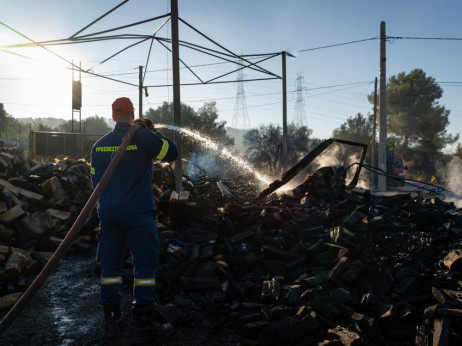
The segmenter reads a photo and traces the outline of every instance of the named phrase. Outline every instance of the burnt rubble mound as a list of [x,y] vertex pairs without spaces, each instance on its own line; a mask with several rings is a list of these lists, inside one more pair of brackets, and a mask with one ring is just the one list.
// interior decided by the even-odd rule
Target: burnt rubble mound
[[[222,181],[219,177],[205,175],[193,180],[184,174],[182,193],[175,193],[173,170],[170,165],[156,163],[154,169],[153,192],[157,205],[157,224],[161,250],[160,266],[156,274],[159,318],[181,328],[206,329],[208,334],[227,335],[222,344],[265,345],[392,345],[413,344],[462,345],[462,210],[443,200],[415,192],[388,195],[347,187],[345,183],[345,170],[340,166],[324,167],[310,175],[292,191],[281,195],[273,194],[254,204],[259,188],[245,180]],[[84,160],[65,158],[42,164],[28,159],[13,148],[0,147],[0,311],[6,312],[21,295],[69,230],[92,191],[88,163]],[[93,256],[97,242],[98,220],[94,210],[71,249]],[[124,273],[124,289],[129,291],[133,277],[128,255]]]
[[[159,229],[163,249],[159,280],[165,301],[166,321],[188,323],[195,327],[229,328],[235,332],[240,343],[261,345],[356,344],[460,344],[462,308],[462,211],[450,203],[416,193],[405,193],[388,196],[375,195],[367,190],[345,188],[345,170],[339,166],[320,168],[289,194],[273,195],[262,205],[228,203],[213,210],[196,205],[169,204],[172,228],[167,224]],[[239,185],[229,188],[230,196],[238,196],[250,187]],[[175,226],[175,215],[188,215],[188,222]],[[215,196],[222,191],[215,188]]]

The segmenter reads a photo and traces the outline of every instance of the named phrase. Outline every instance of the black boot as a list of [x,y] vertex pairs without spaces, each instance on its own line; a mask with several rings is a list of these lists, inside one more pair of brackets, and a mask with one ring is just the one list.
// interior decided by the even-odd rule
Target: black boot
[[133,307],[135,327],[134,334],[134,344],[140,344],[145,343],[151,341],[161,340],[169,338],[173,334],[174,330],[172,325],[168,323],[163,324],[159,323],[154,320],[155,309],[154,304],[144,305],[134,304]]
[[109,303],[103,303],[103,306],[105,318],[105,326],[106,336],[111,339],[119,337],[123,328],[123,317],[121,311],[119,302],[113,302]]

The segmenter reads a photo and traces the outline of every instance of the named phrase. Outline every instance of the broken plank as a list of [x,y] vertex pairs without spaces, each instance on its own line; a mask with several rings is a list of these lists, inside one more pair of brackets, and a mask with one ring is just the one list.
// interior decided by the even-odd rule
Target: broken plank
[[175,191],[172,191],[169,199],[169,202],[177,202],[179,198],[179,194]]
[[217,185],[220,190],[223,197],[232,197],[232,195],[229,191],[220,180],[219,182],[218,180]]
[[190,194],[190,192],[188,191],[180,191],[180,193],[175,192],[177,191],[172,191],[169,201],[172,203],[176,203],[176,202],[180,203],[184,203],[188,201]]
[[20,189],[7,181],[2,179],[0,179],[0,186],[2,186],[9,190],[10,191],[14,194],[17,195],[19,194]]
[[71,212],[68,212],[55,209],[47,209],[47,212],[52,216],[62,220],[66,220],[71,216]]
[[4,152],[0,152],[0,155],[10,159],[14,159],[14,155]]
[[460,262],[458,261],[462,260],[462,250],[458,249],[451,251],[444,259],[444,263],[448,268],[450,271],[451,269],[455,262]]
[[0,220],[8,223],[25,214],[25,213],[21,207],[17,205],[12,208],[8,210],[8,211],[0,215]]
[[2,158],[0,156],[0,164],[6,168],[10,165],[7,164],[9,163],[7,162]]
[[185,190],[181,191],[180,191],[178,199],[179,202],[186,202],[188,201],[190,196],[190,192]]
[[32,199],[41,200],[45,197],[42,195],[37,193],[21,188],[20,187],[19,192],[20,194],[26,197]]
[[18,277],[24,273],[27,268],[31,265],[31,261],[27,256],[20,252],[13,252],[9,257],[5,265],[4,271],[1,274],[5,277],[15,278]]

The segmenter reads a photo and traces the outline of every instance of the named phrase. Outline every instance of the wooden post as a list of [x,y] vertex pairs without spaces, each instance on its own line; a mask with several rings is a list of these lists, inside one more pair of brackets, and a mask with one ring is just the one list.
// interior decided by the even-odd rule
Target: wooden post
[[139,118],[141,118],[143,113],[142,112],[142,100],[143,82],[142,78],[143,72],[143,66],[139,66]]
[[[179,43],[178,20],[178,0],[171,0],[171,18],[172,40],[172,70],[173,76],[172,80],[173,84],[173,107],[174,125],[177,127],[181,127],[181,112],[180,89],[179,51]],[[175,188],[177,192],[181,192],[182,178],[182,162],[180,134],[175,132],[174,140],[178,150],[178,155],[175,164]]]
[[[376,126],[377,104],[377,77],[375,77],[374,96],[374,103],[373,124],[373,131],[371,143],[371,167],[375,167],[375,154],[376,132]],[[370,187],[372,190],[375,185],[375,174],[372,170],[371,173],[371,180]]]
[[287,103],[286,70],[286,56],[287,52],[283,51],[282,54],[282,94],[283,116],[283,123],[282,121],[283,126],[282,149],[282,167],[284,171],[286,170],[287,160],[286,161],[287,155]]
[[[386,158],[387,127],[386,98],[386,39],[385,22],[383,21],[381,22],[380,41],[380,109],[379,120],[380,124],[379,135],[379,145],[378,168],[385,172],[387,171]],[[379,175],[378,180],[378,190],[383,191],[387,191],[386,181],[386,177],[382,175]]]

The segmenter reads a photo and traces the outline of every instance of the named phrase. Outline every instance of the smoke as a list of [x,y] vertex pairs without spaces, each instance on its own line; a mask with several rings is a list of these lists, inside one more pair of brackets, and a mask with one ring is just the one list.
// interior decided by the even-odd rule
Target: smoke
[[341,163],[339,158],[343,153],[344,152],[340,146],[334,144],[330,147],[325,150],[321,155],[316,158],[313,162],[315,169],[316,170],[322,167],[331,166],[336,165]]
[[190,159],[190,163],[186,166],[185,170],[187,175],[192,176],[211,175],[215,175],[219,176],[224,179],[229,179],[231,172],[223,166],[221,160],[217,159],[216,155],[209,153],[201,154],[203,153],[193,153]]
[[[337,165],[339,164],[346,168],[355,163],[359,163],[361,154],[360,152],[349,155],[347,154],[352,151],[347,151],[345,145],[340,145],[335,143],[327,149],[318,157],[313,161],[314,168],[316,170],[322,167]],[[367,171],[363,169],[360,174],[358,182],[356,186],[368,189],[370,188],[370,178]],[[353,165],[347,170],[346,183],[347,184],[352,180],[356,171],[358,167],[357,165]]]
[[453,196],[448,196],[447,201],[453,202],[457,208],[461,208],[462,206],[462,160],[456,156],[451,160],[447,166],[446,170],[444,173],[444,179],[446,183],[446,188],[455,195]]
[[[359,179],[356,185],[357,188],[371,189],[371,173],[367,170],[363,168],[360,172],[359,177]],[[347,172],[347,180],[348,182],[352,180],[358,168],[358,165],[354,165],[350,167],[350,168]],[[348,157],[348,165],[346,166],[349,166],[355,163],[359,163],[360,161],[361,155],[359,154],[354,154]]]

